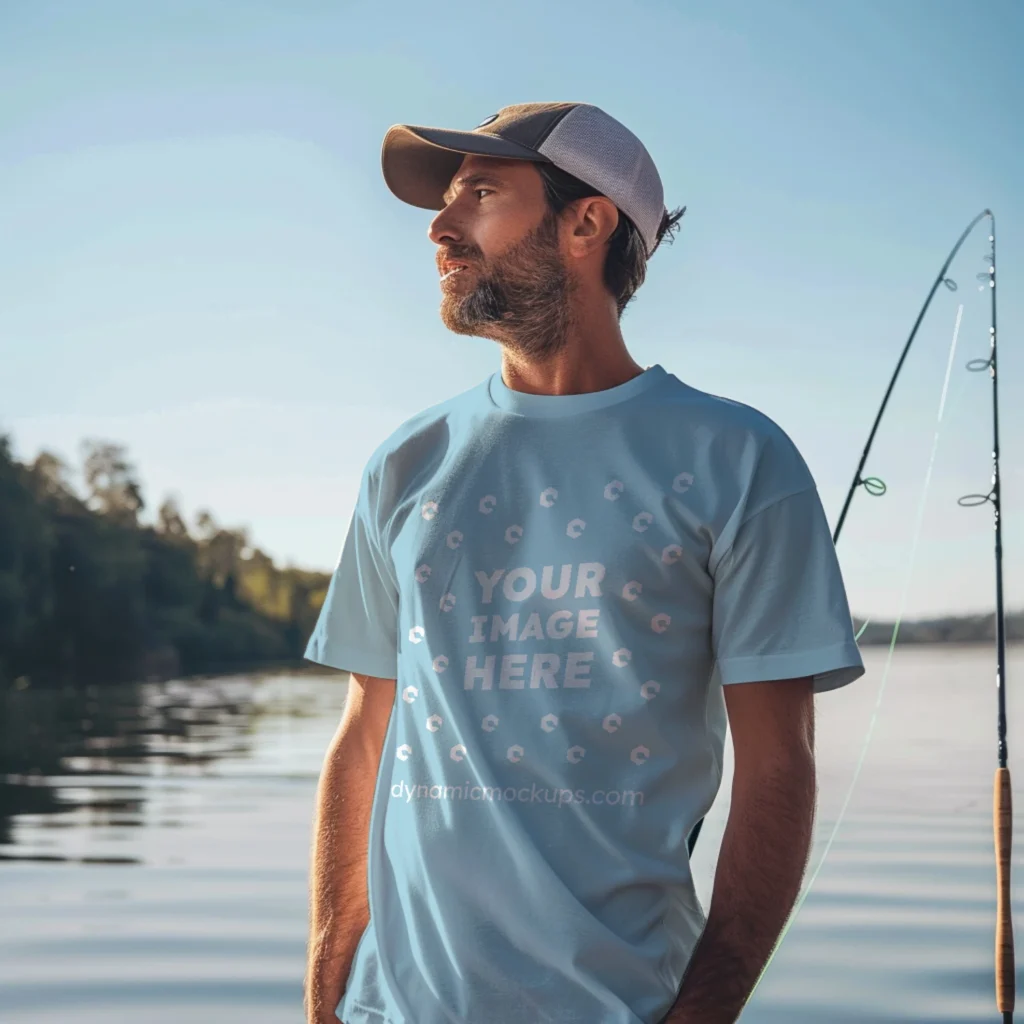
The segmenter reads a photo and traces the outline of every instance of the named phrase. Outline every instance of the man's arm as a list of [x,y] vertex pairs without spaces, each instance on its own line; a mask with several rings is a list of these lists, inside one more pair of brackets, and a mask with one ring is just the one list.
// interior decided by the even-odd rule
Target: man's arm
[[368,923],[367,865],[370,813],[383,745],[395,698],[396,680],[351,674],[343,718],[327,750],[317,790],[312,847],[308,957],[304,999],[307,1024],[339,1024],[335,1010],[341,998],[359,940]]
[[778,939],[798,895],[812,840],[816,793],[812,680],[808,679],[732,684],[723,687],[736,756],[731,805],[717,866],[706,927],[692,957],[675,1003],[663,1024],[732,1024],[736,1021]]

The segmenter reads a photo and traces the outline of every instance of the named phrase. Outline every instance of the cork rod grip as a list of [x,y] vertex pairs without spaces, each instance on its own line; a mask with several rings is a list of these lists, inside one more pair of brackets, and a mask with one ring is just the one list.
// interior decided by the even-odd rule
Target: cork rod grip
[[997,912],[995,946],[995,969],[997,1009],[1004,1014],[1013,1012],[1015,999],[1015,965],[1011,907],[1011,886],[1010,881],[1012,822],[1012,798],[1009,768],[997,768],[994,780],[994,834],[996,853],[997,881]]

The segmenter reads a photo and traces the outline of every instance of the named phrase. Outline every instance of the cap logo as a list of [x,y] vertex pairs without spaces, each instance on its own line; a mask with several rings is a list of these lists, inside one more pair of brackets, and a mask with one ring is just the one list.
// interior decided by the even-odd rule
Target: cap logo
[[478,124],[474,130],[484,127],[496,121],[499,115],[497,113],[491,115]]

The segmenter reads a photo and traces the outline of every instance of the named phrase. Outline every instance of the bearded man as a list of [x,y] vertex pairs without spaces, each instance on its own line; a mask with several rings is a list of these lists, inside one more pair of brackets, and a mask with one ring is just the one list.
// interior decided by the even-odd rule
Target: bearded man
[[[532,103],[506,107],[469,132],[398,124],[385,134],[383,178],[399,200],[437,212],[429,228],[440,276],[442,322],[453,332],[498,342],[502,368],[476,386],[414,416],[380,444],[365,467],[351,527],[305,656],[351,674],[345,711],[322,767],[314,832],[306,1012],[310,1024],[725,1024],[736,1020],[793,907],[807,863],[815,808],[813,695],[849,684],[864,673],[836,553],[814,479],[795,445],[776,423],[752,407],[700,391],[657,365],[641,366],[626,348],[620,321],[660,243],[674,235],[684,210],[667,211],[659,172],[639,138],[607,113],[587,103]],[[720,789],[726,728],[736,751],[730,809],[707,914],[695,893],[689,843]]]

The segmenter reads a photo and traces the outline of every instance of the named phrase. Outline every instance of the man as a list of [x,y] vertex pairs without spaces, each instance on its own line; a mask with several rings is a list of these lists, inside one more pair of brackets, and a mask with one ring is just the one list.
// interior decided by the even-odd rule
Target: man
[[[443,321],[453,332],[493,339],[502,347],[501,373],[409,420],[378,448],[366,466],[354,516],[306,657],[353,673],[344,717],[324,763],[315,827],[307,1011],[310,1024],[725,1024],[736,1020],[792,909],[807,862],[814,813],[813,696],[864,674],[840,570],[814,479],[782,428],[749,406],[698,391],[658,366],[641,367],[626,350],[619,317],[644,278],[646,262],[684,213],[666,211],[659,173],[641,142],[621,124],[590,104],[555,103],[508,106],[470,132],[395,125],[383,141],[383,177],[400,200],[432,210]],[[719,791],[727,722],[736,748],[731,806],[707,917],[694,892],[686,840]]]

